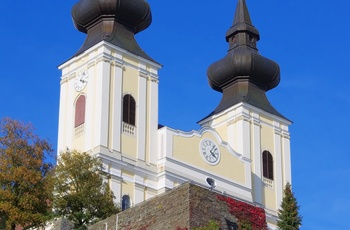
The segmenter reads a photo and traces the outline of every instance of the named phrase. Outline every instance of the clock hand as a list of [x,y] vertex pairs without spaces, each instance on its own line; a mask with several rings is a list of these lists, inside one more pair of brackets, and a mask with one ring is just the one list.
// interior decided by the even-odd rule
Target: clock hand
[[215,158],[216,158],[215,153],[214,155],[213,151],[215,147],[214,145],[210,151],[211,155]]

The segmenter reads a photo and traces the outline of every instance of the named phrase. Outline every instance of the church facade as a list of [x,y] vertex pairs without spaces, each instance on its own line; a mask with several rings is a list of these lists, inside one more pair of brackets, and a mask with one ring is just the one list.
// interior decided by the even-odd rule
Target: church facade
[[162,66],[142,50],[133,36],[148,27],[152,20],[150,5],[144,0],[81,0],[73,6],[72,15],[75,27],[87,35],[84,45],[67,61],[58,67],[62,72],[60,98],[58,153],[71,149],[79,150],[100,158],[109,177],[109,184],[118,202],[126,209],[181,185],[189,181],[215,190],[265,209],[269,229],[276,229],[277,211],[283,198],[283,189],[286,183],[291,181],[290,138],[288,130],[291,122],[278,112],[268,101],[265,92],[277,86],[280,80],[279,66],[274,62],[260,55],[255,44],[260,38],[258,31],[252,24],[245,0],[238,0],[234,22],[225,36],[230,48],[225,57],[211,65],[208,70],[209,85],[216,91],[223,92],[222,100],[213,112],[199,122],[202,128],[197,131],[186,132],[158,125],[158,71]]

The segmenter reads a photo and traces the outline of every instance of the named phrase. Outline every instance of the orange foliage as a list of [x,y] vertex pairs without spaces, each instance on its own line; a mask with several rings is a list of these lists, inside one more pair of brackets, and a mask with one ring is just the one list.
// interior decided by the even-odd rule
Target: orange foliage
[[17,225],[25,226],[32,225],[37,225],[45,221],[50,209],[48,201],[51,197],[52,187],[49,175],[52,164],[44,162],[45,156],[52,153],[51,145],[45,140],[41,140],[38,136],[34,134],[32,125],[19,122],[9,118],[5,118],[0,121],[0,215],[2,218],[0,221],[0,226],[6,225],[6,229],[15,229]]

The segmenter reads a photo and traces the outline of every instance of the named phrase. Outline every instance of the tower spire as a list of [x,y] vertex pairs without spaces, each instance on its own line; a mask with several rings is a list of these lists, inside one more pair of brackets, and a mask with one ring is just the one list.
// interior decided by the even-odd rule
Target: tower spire
[[233,24],[241,23],[245,23],[251,25],[252,25],[251,19],[248,11],[247,6],[245,1],[239,0],[237,6]]
[[256,43],[260,38],[259,31],[253,26],[245,0],[238,0],[236,10],[232,27],[226,32],[226,40],[229,44],[228,53],[224,58],[212,64],[208,69],[207,73],[210,86],[215,90],[224,93],[220,103],[217,107],[209,116],[220,112],[238,103],[243,102],[252,105],[270,113],[283,117],[269,102],[265,94],[265,92],[277,86],[280,81],[280,70],[278,64],[271,60],[259,54]]
[[239,32],[246,31],[244,32],[249,32],[257,37],[257,41],[258,40],[260,39],[258,30],[253,26],[247,6],[246,1],[244,0],[238,0],[237,6],[232,27],[227,31],[226,38],[226,39],[228,43],[230,37],[231,37]]

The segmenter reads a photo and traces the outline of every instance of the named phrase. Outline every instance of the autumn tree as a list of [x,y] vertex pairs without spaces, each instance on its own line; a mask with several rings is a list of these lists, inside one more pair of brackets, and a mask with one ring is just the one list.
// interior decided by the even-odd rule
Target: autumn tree
[[299,214],[299,207],[292,191],[290,183],[287,183],[284,190],[284,196],[281,205],[281,209],[278,210],[278,220],[277,225],[280,230],[298,230],[301,225],[302,221],[302,217]]
[[33,133],[33,126],[30,124],[25,124],[9,118],[5,118],[0,121],[0,223],[1,229],[14,229],[18,225],[27,228],[40,225],[48,219],[51,209],[50,204],[50,200],[52,192],[52,188],[49,175],[52,164],[45,162],[45,157],[51,155],[53,151],[48,141],[40,139],[37,135]]
[[56,215],[67,218],[72,221],[74,225],[74,229],[86,229],[86,226],[108,217],[118,212],[119,208],[113,201],[114,196],[107,183],[104,182],[103,166],[100,159],[92,157],[86,153],[82,153],[77,151],[68,151],[59,155],[58,163],[56,167],[54,183],[55,188],[54,197],[54,208]]

